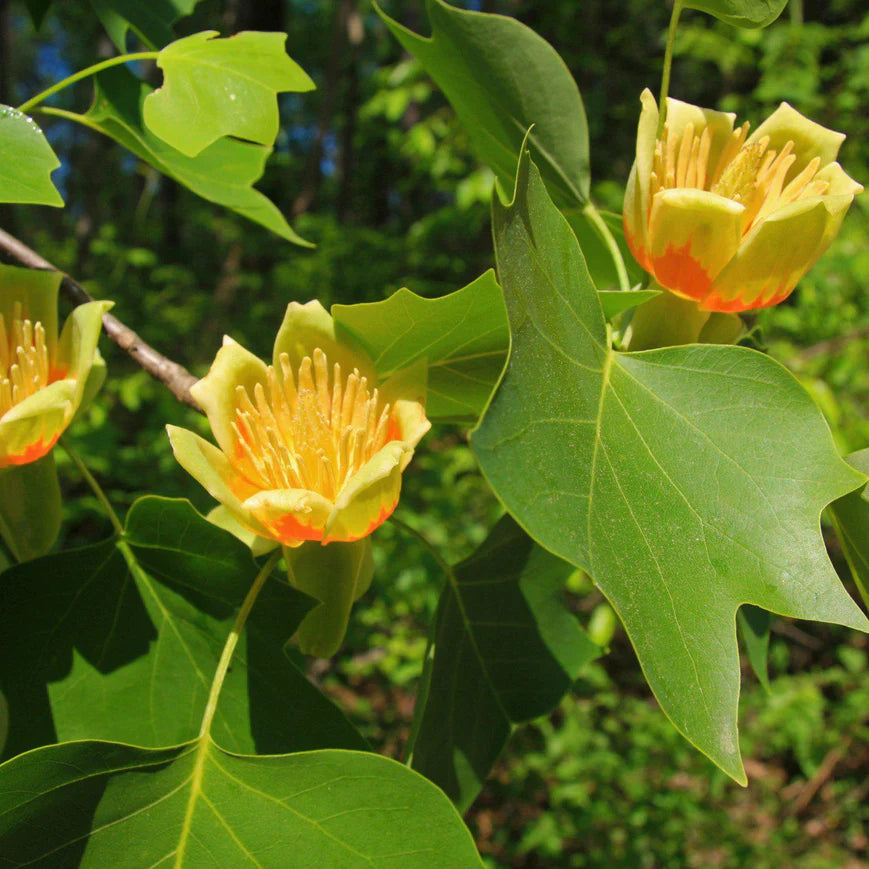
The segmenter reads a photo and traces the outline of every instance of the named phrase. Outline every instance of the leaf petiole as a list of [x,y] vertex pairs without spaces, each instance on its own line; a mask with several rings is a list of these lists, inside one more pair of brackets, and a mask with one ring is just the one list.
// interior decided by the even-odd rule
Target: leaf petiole
[[110,521],[117,535],[122,538],[124,534],[124,527],[102,488],[81,459],[68,443],[65,438],[61,438],[59,442],[78,470],[90,487],[100,503],[107,517]]
[[159,53],[154,51],[125,54],[111,58],[88,67],[63,79],[30,99],[18,107],[18,111],[27,113],[46,99],[54,94],[79,81],[96,74],[107,68],[134,61],[156,59]]
[[612,232],[601,216],[597,208],[592,202],[588,202],[583,208],[583,212],[596,230],[611,256],[616,269],[620,290],[625,291],[630,290],[630,282],[622,253]]
[[659,122],[657,135],[660,139],[666,121],[667,103],[675,38],[679,19],[683,6],[684,0],[673,0],[673,4],[666,45],[660,92],[658,101],[659,107]]

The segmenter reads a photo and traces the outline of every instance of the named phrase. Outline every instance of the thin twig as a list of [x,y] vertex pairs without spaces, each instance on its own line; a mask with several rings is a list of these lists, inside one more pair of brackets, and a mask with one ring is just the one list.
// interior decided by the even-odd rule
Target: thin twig
[[[190,393],[190,389],[198,380],[185,367],[162,355],[147,343],[135,332],[111,314],[107,313],[103,315],[103,327],[109,338],[136,361],[145,371],[168,388],[179,401],[192,408],[201,412],[201,408]],[[0,229],[0,249],[22,264],[32,269],[60,271],[52,264],[15,237]],[[94,300],[88,292],[68,275],[64,275],[60,287],[62,293],[76,306]]]

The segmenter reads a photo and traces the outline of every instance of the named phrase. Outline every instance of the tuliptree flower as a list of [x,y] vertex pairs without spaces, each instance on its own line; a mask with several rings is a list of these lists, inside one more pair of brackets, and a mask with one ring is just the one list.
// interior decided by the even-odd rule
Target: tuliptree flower
[[47,552],[57,536],[61,519],[61,497],[51,449],[78,412],[90,401],[104,378],[105,367],[97,349],[103,312],[111,305],[107,302],[91,302],[73,309],[58,337],[57,297],[61,279],[60,273],[0,266],[0,537],[17,560],[29,560]]
[[42,273],[11,267],[0,267],[0,419],[0,468],[29,464],[46,455],[72,420],[78,409],[94,389],[94,381],[88,382],[95,363],[102,369],[97,347],[103,312],[111,305],[106,302],[90,302],[73,309],[58,338],[57,299],[60,275],[56,273]]
[[176,458],[242,526],[260,537],[295,548],[306,541],[349,542],[365,537],[389,517],[398,502],[402,474],[418,442],[430,426],[424,411],[424,383],[411,372],[399,373],[380,385],[371,359],[348,339],[336,335],[333,319],[316,300],[305,305],[290,303],[275,342],[272,365],[268,365],[227,337],[207,376],[190,390],[205,411],[218,446],[184,429],[167,427]]
[[835,237],[855,194],[864,189],[835,162],[844,135],[818,125],[784,103],[750,135],[748,122],[734,130],[735,115],[701,108],[668,98],[666,122],[658,139],[659,111],[649,89],[642,93],[636,157],[626,189],[623,222],[628,243],[638,262],[665,288],[682,297],[695,300],[704,311],[735,312],[766,307],[783,301]]

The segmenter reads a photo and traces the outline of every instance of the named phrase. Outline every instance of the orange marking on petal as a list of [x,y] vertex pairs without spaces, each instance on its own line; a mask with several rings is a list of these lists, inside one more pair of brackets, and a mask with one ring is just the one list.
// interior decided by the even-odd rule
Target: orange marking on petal
[[652,264],[648,253],[645,248],[637,244],[633,235],[630,231],[628,227],[627,219],[623,217],[623,226],[625,238],[629,248],[632,254],[644,271],[652,272]]
[[691,241],[677,249],[672,243],[662,255],[653,258],[650,270],[660,284],[678,295],[697,301],[705,300],[712,282],[711,277],[691,254]]
[[297,545],[301,542],[309,540],[322,540],[325,528],[305,525],[292,514],[287,514],[278,519],[267,523],[267,527],[276,540],[285,545],[292,546]]
[[7,456],[0,461],[0,467],[10,465],[18,466],[28,464],[41,458],[51,450],[59,438],[60,431],[47,442],[42,439],[32,444],[28,445],[22,453]]

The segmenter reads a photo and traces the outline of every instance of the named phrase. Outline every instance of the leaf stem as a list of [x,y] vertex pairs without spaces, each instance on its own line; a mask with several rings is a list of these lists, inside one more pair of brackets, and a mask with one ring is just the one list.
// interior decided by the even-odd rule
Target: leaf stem
[[673,0],[673,5],[667,39],[661,85],[658,102],[659,106],[659,122],[657,134],[659,139],[663,131],[666,119],[667,105],[674,45],[679,19],[683,6],[684,0]]
[[624,291],[630,290],[630,282],[622,253],[612,232],[595,205],[590,201],[582,210],[597,231],[608,250],[615,266],[620,289]]
[[154,51],[125,54],[111,58],[88,67],[63,79],[30,99],[18,107],[18,111],[26,113],[52,95],[83,79],[96,74],[105,69],[118,65],[140,60],[156,59],[159,53]]
[[87,468],[81,459],[69,444],[66,438],[62,437],[59,442],[62,447],[73,462],[82,476],[88,484],[99,501],[118,536],[123,538],[124,532],[124,527],[101,486]]
[[257,575],[240,608],[225,644],[217,666],[201,724],[199,739],[203,738],[209,733],[212,721],[216,711],[219,695],[240,635],[252,608],[261,590],[272,570],[282,555],[281,549],[277,549],[270,557]]

